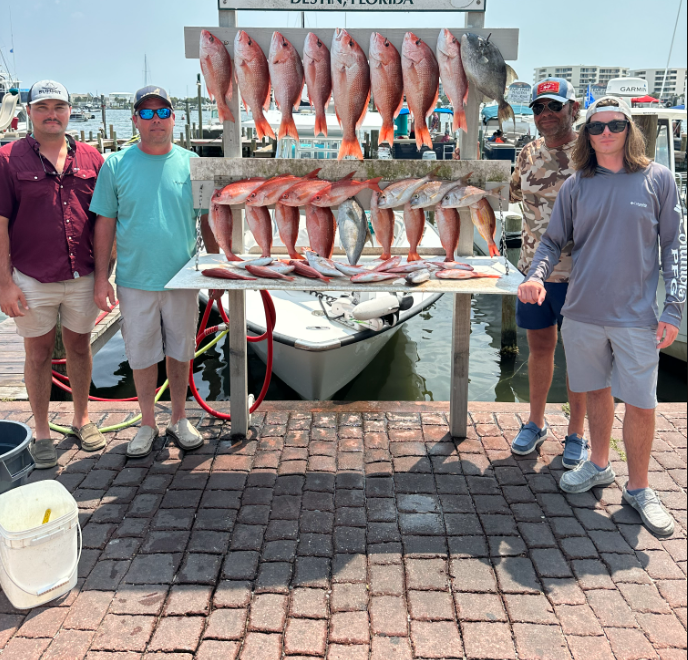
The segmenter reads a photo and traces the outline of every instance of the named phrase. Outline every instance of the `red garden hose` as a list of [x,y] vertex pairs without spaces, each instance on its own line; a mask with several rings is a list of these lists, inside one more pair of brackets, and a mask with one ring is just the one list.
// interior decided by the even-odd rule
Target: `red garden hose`
[[[265,311],[266,321],[266,332],[258,337],[247,336],[247,342],[252,343],[268,340],[266,373],[262,389],[250,411],[254,412],[265,399],[271,381],[273,361],[273,333],[276,323],[276,312],[272,298],[267,291],[260,291]],[[206,328],[212,308],[213,302],[217,302],[218,309],[225,325],[229,325],[229,319],[219,298],[215,301],[211,293],[202,318],[196,341],[196,349],[204,339],[220,330],[221,326],[214,326]],[[196,387],[193,376],[193,361],[190,366],[189,386],[195,399],[204,410],[215,417],[225,420],[231,420],[231,415],[218,412],[210,407],[201,397]],[[52,369],[52,381],[55,386],[71,394],[72,390],[66,383],[70,382],[67,376]],[[112,399],[97,397],[89,395],[89,401],[106,402],[137,402],[137,397],[118,399]],[[52,366],[66,364],[66,359],[52,359]],[[102,312],[95,321],[97,325],[109,312]]]

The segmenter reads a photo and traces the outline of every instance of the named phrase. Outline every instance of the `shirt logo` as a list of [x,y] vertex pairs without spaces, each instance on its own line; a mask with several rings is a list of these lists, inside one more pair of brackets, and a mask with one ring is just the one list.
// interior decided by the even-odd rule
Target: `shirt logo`
[[646,208],[649,206],[645,203],[631,201],[630,204],[636,206],[644,208]]
[[537,88],[537,95],[548,93],[559,93],[560,89],[560,83],[555,81],[548,81],[539,84]]

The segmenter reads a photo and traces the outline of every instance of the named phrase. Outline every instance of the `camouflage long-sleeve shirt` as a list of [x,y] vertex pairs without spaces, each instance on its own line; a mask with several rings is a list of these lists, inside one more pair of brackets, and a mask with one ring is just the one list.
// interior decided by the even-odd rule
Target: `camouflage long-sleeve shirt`
[[[527,274],[543,235],[547,229],[557,196],[563,183],[575,172],[571,162],[571,155],[575,141],[566,144],[559,148],[550,149],[545,144],[543,137],[526,144],[520,154],[510,182],[510,197],[512,202],[523,202],[524,220],[522,230],[522,244],[518,267],[523,274]],[[572,243],[568,243],[561,252],[561,258],[548,279],[547,282],[569,282],[572,265]]]

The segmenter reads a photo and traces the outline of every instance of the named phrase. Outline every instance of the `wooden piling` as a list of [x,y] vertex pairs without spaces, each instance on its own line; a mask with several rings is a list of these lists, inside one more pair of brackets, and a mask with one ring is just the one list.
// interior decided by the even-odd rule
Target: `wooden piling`
[[201,139],[203,138],[203,127],[202,104],[202,89],[201,74],[197,74],[197,87],[198,109],[198,123],[199,127],[198,138]]
[[[502,299],[502,311],[501,344],[500,354],[504,356],[512,356],[518,353],[516,314],[516,297],[504,295]],[[520,253],[520,240],[515,237],[521,234],[522,220],[521,216],[513,214],[507,214],[504,219],[504,228],[506,239],[506,257],[513,266],[517,265]],[[515,243],[511,248],[510,243]]]
[[192,149],[191,140],[191,128],[188,122],[185,126],[185,132],[186,148],[190,150]]
[[112,142],[112,146],[111,151],[116,153],[119,149],[117,134],[111,126]]
[[372,130],[370,136],[371,134],[371,158],[377,158],[378,153],[379,139],[379,130]]
[[106,129],[107,125],[106,110],[105,99],[104,95],[101,95],[101,106],[102,124],[103,134],[105,134]]
[[85,142],[85,132],[86,131],[82,130],[80,132],[80,140],[81,142]]

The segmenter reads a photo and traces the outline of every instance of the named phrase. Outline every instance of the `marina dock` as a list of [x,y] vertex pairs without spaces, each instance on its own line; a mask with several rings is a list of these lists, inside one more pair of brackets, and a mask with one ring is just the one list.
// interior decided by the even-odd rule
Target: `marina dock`
[[[0,401],[15,400],[26,401],[28,397],[25,387],[23,374],[25,356],[23,339],[17,334],[14,320],[8,318],[0,323]],[[93,356],[116,334],[119,329],[120,312],[118,304],[110,313],[103,317],[91,333],[91,349]]]
[[[620,438],[624,407],[617,406],[612,455],[616,483],[582,495],[565,495],[556,488],[562,471],[560,457],[567,420],[560,405],[548,405],[546,417],[553,434],[532,457],[513,457],[507,447],[529,412],[524,404],[470,403],[467,439],[457,442],[449,438],[448,403],[290,402],[268,402],[252,418],[249,438],[233,445],[230,426],[187,404],[188,415],[207,440],[203,448],[187,454],[160,436],[148,458],[126,459],[125,448],[135,428],[108,435],[108,447],[94,453],[81,452],[71,437],[58,442],[59,467],[32,473],[30,480],[58,479],[78,501],[84,539],[77,588],[59,600],[29,612],[16,611],[0,594],[2,658],[94,660],[147,658],[265,660],[288,658],[331,660],[410,660],[414,659],[625,660],[629,658],[686,658],[686,404],[660,404],[649,481],[679,523],[673,538],[659,540],[650,534],[620,495],[628,471]],[[134,403],[91,404],[92,418],[103,426],[129,419],[138,411]],[[0,402],[0,416],[32,424],[28,402]],[[52,404],[54,422],[69,423],[71,403]],[[157,422],[163,430],[171,410],[159,404]],[[229,412],[228,402],[214,403],[222,412]]]

